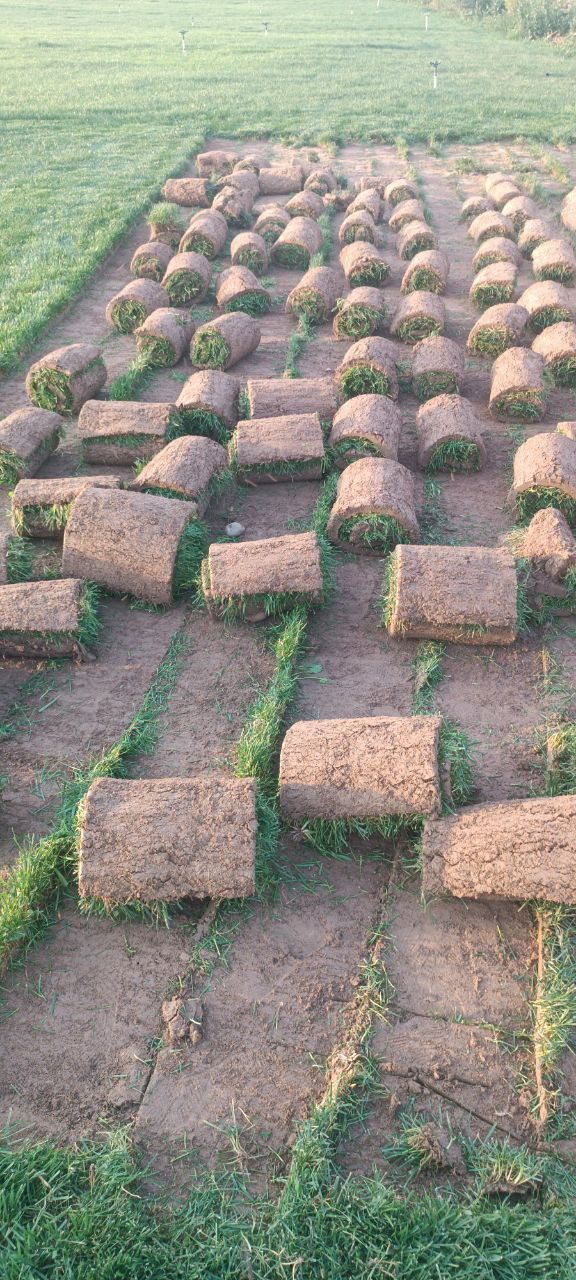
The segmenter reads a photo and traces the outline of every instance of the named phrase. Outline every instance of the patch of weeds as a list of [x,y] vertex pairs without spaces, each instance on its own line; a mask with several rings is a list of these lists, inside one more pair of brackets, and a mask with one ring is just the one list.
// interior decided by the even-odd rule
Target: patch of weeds
[[351,840],[367,841],[377,839],[389,842],[395,841],[402,837],[412,838],[420,834],[422,827],[422,819],[418,816],[387,816],[379,818],[345,818],[328,820],[319,818],[306,820],[300,824],[299,829],[305,841],[323,856],[346,859],[353,855]]
[[306,346],[314,337],[314,326],[306,315],[302,315],[299,319],[296,331],[291,334],[287,348],[283,372],[283,376],[289,378],[295,378],[299,376],[298,362]]
[[414,715],[423,714],[432,710],[435,690],[443,678],[445,650],[444,646],[434,641],[423,641],[418,646],[412,664],[412,669],[414,680],[412,706],[412,711]]
[[[121,374],[110,383],[106,389],[107,398],[111,400],[128,401],[138,398],[139,393],[147,386],[152,379],[155,369],[155,365],[149,348],[143,352],[139,353],[125,372]],[[173,358],[172,347],[170,349]]]
[[439,747],[439,760],[441,776],[444,780],[444,812],[451,812],[454,808],[467,804],[472,799],[475,789],[473,773],[473,754],[472,745],[465,731],[452,721],[443,718],[440,734]]

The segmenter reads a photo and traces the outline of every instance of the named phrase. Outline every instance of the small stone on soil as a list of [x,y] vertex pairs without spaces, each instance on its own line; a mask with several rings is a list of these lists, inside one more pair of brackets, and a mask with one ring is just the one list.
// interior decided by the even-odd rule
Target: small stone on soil
[[236,538],[242,536],[245,531],[245,527],[239,522],[235,521],[228,524],[225,528],[225,532],[228,537]]

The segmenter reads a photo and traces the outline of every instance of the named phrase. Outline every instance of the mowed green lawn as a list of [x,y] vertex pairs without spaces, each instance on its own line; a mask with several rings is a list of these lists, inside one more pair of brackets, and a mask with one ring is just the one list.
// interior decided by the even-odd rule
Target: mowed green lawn
[[[576,134],[573,106],[573,62],[547,46],[508,41],[488,30],[436,12],[426,36],[421,6],[405,0],[342,0],[19,0],[0,0],[2,146],[0,150],[0,370],[8,371],[54,313],[80,288],[99,260],[171,172],[176,172],[201,138],[212,131],[237,136],[274,136],[301,142],[334,139],[422,140],[430,137],[475,140],[513,136],[570,141]],[[430,59],[441,61],[439,91],[432,93]],[[188,28],[189,54],[182,56],[178,30]]]

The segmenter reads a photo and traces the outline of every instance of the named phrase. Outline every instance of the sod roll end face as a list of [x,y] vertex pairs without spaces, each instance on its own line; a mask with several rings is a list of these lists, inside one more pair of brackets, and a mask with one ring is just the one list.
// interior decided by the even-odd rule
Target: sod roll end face
[[450,339],[439,336],[431,336],[420,341],[414,348],[412,367],[412,384],[415,395],[422,401],[444,394],[459,393],[464,379],[465,371],[464,353],[458,345]]
[[322,197],[312,190],[306,190],[297,193],[289,200],[285,206],[291,217],[310,217],[318,220],[324,211],[324,205]]
[[556,239],[544,242],[535,248],[532,257],[532,265],[535,278],[540,281],[548,280],[558,282],[568,286],[573,285],[576,278],[576,259],[572,247],[566,240]]
[[391,269],[390,263],[375,245],[361,241],[357,241],[344,246],[339,255],[339,261],[349,286],[353,288],[361,286],[381,287],[389,277]]
[[387,311],[384,292],[371,286],[361,286],[352,289],[345,297],[338,298],[336,304],[336,313],[333,323],[334,336],[340,340],[356,341],[362,338],[378,334],[384,329]]
[[273,245],[271,252],[273,261],[279,266],[294,269],[306,270],[310,264],[310,259],[322,249],[323,239],[323,234],[317,222],[313,218],[295,217],[289,222]]
[[535,338],[532,344],[532,350],[538,354],[544,359],[547,372],[552,376],[557,386],[566,387],[576,387],[576,325],[571,322],[562,322],[547,327]]
[[493,211],[494,205],[488,196],[476,195],[470,197],[463,202],[461,213],[461,221],[471,222],[474,218],[483,213]]
[[469,295],[472,302],[481,311],[501,303],[511,302],[515,292],[517,277],[517,268],[513,263],[506,261],[498,261],[486,266],[478,271],[470,288]]
[[360,340],[349,347],[336,371],[336,381],[345,399],[362,394],[377,394],[386,395],[393,399],[398,399],[398,382],[395,363],[396,349],[387,339],[376,337],[369,337]]
[[241,383],[234,376],[220,371],[205,370],[192,374],[185,382],[176,402],[176,406],[184,432],[199,435],[209,436],[222,443],[226,443],[238,419],[238,402]]
[[338,299],[342,295],[344,284],[341,274],[330,266],[311,267],[303,276],[297,286],[289,293],[286,304],[286,309],[298,315],[306,316],[313,324],[325,323],[335,311]]
[[384,193],[384,197],[388,204],[393,208],[404,202],[417,199],[419,194],[417,185],[413,182],[404,178],[400,178],[392,181],[385,186]]
[[131,333],[157,308],[166,307],[171,303],[166,291],[161,285],[151,280],[137,279],[130,282],[117,294],[111,299],[106,308],[106,320],[119,332],[125,334]]
[[490,396],[490,411],[493,416],[502,420],[521,421],[538,421],[544,413],[545,401],[544,364],[543,358],[536,353],[521,347],[509,347],[493,363]]
[[40,408],[63,414],[76,414],[86,400],[98,394],[106,382],[106,369],[99,347],[89,343],[78,343],[59,348],[49,353],[31,366],[26,377],[26,391],[30,400]]
[[190,355],[193,364],[202,368],[224,370],[236,364],[256,349],[260,343],[261,333],[260,327],[253,317],[243,312],[229,312],[199,327],[193,338]]
[[226,621],[242,620],[254,623],[282,615],[299,604],[312,608],[324,602],[324,585],[320,547],[315,533],[302,533],[236,544],[215,543],[210,546],[208,555],[202,566],[202,587],[207,606],[213,617]]
[[399,303],[392,320],[390,330],[391,335],[411,345],[415,344],[425,338],[442,334],[445,326],[446,314],[444,300],[436,294],[425,290],[408,293]]
[[529,325],[533,332],[539,333],[548,326],[563,322],[574,322],[576,318],[576,308],[573,303],[568,289],[562,284],[554,281],[548,280],[532,284],[521,295],[519,302],[528,311]]
[[45,409],[26,406],[13,412],[0,422],[0,485],[12,489],[21,478],[34,475],[45,461],[56,449],[61,438],[63,419],[59,414]]
[[514,455],[513,481],[509,497],[511,502],[515,502],[520,520],[530,520],[537,510],[546,507],[553,507],[562,512],[572,529],[576,526],[576,441],[558,432],[542,432],[531,437],[520,446]]
[[268,291],[259,282],[255,274],[246,266],[232,266],[219,274],[216,281],[216,299],[218,307],[223,311],[242,311],[249,315],[256,316],[262,315],[270,310],[272,300]]
[[526,222],[530,219],[538,217],[538,207],[534,200],[527,196],[515,196],[506,203],[501,210],[504,216],[509,218],[518,232],[522,230]]
[[0,587],[0,655],[4,658],[52,658],[85,656],[86,647],[94,644],[99,630],[96,608],[96,598],[94,590],[76,577],[65,577],[57,580],[25,582]]
[[395,207],[388,220],[388,224],[392,232],[396,234],[405,226],[412,221],[425,222],[425,212],[420,200],[415,199],[403,202]]
[[155,240],[141,245],[136,249],[131,261],[131,270],[134,275],[152,280],[157,282],[161,281],[172,255],[170,246],[159,240]]
[[437,471],[475,471],[481,469],[486,459],[486,451],[481,432],[481,426],[470,403],[462,396],[455,394],[441,394],[429,400],[421,406],[417,413],[416,424],[418,439],[418,461],[422,470]]
[[530,257],[538,246],[545,242],[554,238],[554,228],[552,223],[538,217],[525,221],[524,225],[518,236],[518,247],[525,256]]
[[509,645],[515,641],[517,632],[517,578],[514,557],[503,548],[398,545],[393,553],[389,592],[390,596],[385,605],[385,623],[390,634],[397,637],[479,645]]
[[489,307],[471,329],[467,341],[467,349],[475,355],[495,358],[510,346],[518,346],[524,334],[528,320],[528,313],[525,308],[517,303],[502,303]]
[[170,367],[178,363],[188,349],[195,330],[195,324],[188,310],[174,307],[156,309],[134,332],[138,352],[146,358],[147,363],[153,367]]
[[415,254],[405,272],[401,284],[401,290],[403,294],[423,290],[439,294],[444,293],[446,288],[449,275],[449,263],[444,254],[436,250],[427,250]]
[[416,254],[425,251],[438,249],[437,237],[428,224],[422,221],[415,220],[404,225],[397,234],[396,245],[398,256],[404,261],[411,261]]
[[493,237],[503,237],[515,240],[515,229],[511,220],[497,211],[486,211],[476,216],[469,225],[468,234],[478,246],[484,241]]
[[205,297],[208,291],[211,279],[211,266],[209,260],[201,253],[190,251],[177,253],[171,258],[163,277],[162,284],[172,305],[180,307],[189,306]]
[[336,464],[341,469],[362,457],[382,457],[397,460],[397,455],[402,423],[399,407],[386,396],[368,394],[354,397],[343,404],[335,413],[329,440]]
[[233,238],[230,249],[230,253],[232,265],[246,267],[258,275],[262,274],[267,270],[269,263],[269,250],[265,238],[256,231],[240,232]]
[[420,535],[415,506],[413,474],[395,460],[371,457],[364,457],[347,466],[340,476],[335,499],[327,524],[327,536],[334,544],[350,550],[366,552],[382,555],[389,552],[400,542],[418,541]]
[[228,232],[228,227],[225,217],[218,211],[214,209],[200,211],[194,215],[180,242],[179,248],[180,252],[195,252],[201,254],[207,259],[212,260],[220,254],[224,247]]

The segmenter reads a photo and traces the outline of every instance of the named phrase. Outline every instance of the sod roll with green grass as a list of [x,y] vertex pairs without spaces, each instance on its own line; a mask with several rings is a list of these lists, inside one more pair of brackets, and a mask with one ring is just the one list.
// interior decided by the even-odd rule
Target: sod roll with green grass
[[308,268],[312,257],[319,252],[323,244],[323,233],[317,222],[313,218],[303,217],[294,217],[290,221],[272,245],[271,252],[272,259],[277,265],[295,270]]
[[576,188],[575,188],[567,194],[563,201],[561,211],[561,220],[566,229],[572,232],[576,233]]
[[226,219],[221,213],[214,209],[198,211],[192,218],[188,227],[183,233],[179,246],[180,252],[196,252],[211,260],[217,257],[222,251],[226,242],[228,231]]
[[34,475],[46,460],[56,449],[61,438],[63,427],[63,419],[59,414],[45,409],[26,406],[16,410],[0,421],[0,485],[10,489],[21,479]]
[[436,250],[425,250],[414,255],[409,264],[403,276],[401,283],[401,290],[402,294],[423,290],[439,294],[445,293],[449,275],[449,262],[444,254]]
[[485,464],[486,451],[482,436],[481,426],[469,401],[457,394],[441,394],[421,405],[417,413],[416,424],[418,439],[418,462],[422,470],[435,471],[478,471]]
[[386,185],[384,189],[384,197],[388,204],[394,208],[399,204],[417,198],[419,193],[416,183],[406,178],[399,178],[393,180]]
[[253,231],[262,236],[269,248],[276,240],[290,221],[290,216],[284,206],[273,204],[264,208],[259,214],[254,225]]
[[33,364],[28,371],[25,384],[28,397],[37,407],[62,414],[76,414],[86,400],[98,394],[106,382],[106,369],[100,349],[92,343],[75,343],[55,349]]
[[168,440],[181,433],[181,425],[178,411],[174,403],[162,402],[112,401],[88,400],[82,409],[78,421],[78,431],[84,461],[94,464],[117,465],[130,465],[140,458],[149,458],[161,448]]
[[393,233],[396,234],[405,226],[414,221],[421,222],[426,222],[424,207],[419,199],[411,199],[401,203],[394,208],[388,220],[388,225]]
[[492,199],[492,189],[505,181],[510,182],[510,174],[504,171],[497,170],[499,171],[490,171],[485,175],[484,188],[487,195]]
[[423,401],[445,393],[459,393],[464,379],[465,367],[464,353],[458,344],[450,339],[440,336],[430,336],[418,342],[414,348],[412,364],[412,385],[414,393],[419,400]]
[[520,347],[510,347],[497,357],[492,368],[491,386],[489,407],[493,416],[501,420],[522,421],[538,421],[544,414],[546,394],[544,379],[544,359],[533,351]]
[[554,239],[554,227],[553,223],[542,218],[527,219],[523,227],[518,236],[518,247],[525,256],[530,257],[538,246],[549,240]]
[[295,193],[303,188],[303,171],[301,166],[295,164],[283,166],[264,166],[260,168],[259,177],[260,195],[265,196],[270,196]]
[[554,239],[543,242],[534,249],[532,256],[532,265],[535,278],[540,281],[547,280],[559,282],[565,285],[573,285],[576,279],[576,258],[571,245],[564,239]]
[[469,222],[481,214],[493,211],[495,206],[488,196],[479,195],[469,196],[463,203],[460,216],[462,221]]
[[202,566],[202,589],[207,608],[214,618],[228,622],[239,620],[255,623],[270,618],[281,617],[300,604],[309,610],[324,603],[325,590],[321,550],[316,533],[301,533],[241,543],[212,543]]
[[82,658],[97,639],[99,628],[97,609],[97,593],[91,585],[79,579],[77,575],[65,576],[61,579],[20,583],[0,587],[0,657],[5,658],[58,658],[67,657]]
[[258,280],[255,274],[246,266],[237,265],[227,268],[219,274],[216,280],[216,299],[218,307],[225,312],[242,311],[251,316],[257,316],[267,313],[271,308],[272,300],[269,292]]
[[338,481],[335,498],[327,524],[327,537],[335,544],[350,550],[368,552],[380,555],[388,554],[400,542],[418,542],[420,535],[415,505],[414,482],[411,472],[395,460],[386,458],[366,457],[354,462],[342,471]]
[[157,453],[139,472],[129,485],[132,490],[186,501],[192,507],[194,518],[202,518],[212,498],[217,497],[226,479],[228,460],[226,449],[210,437],[185,435],[173,440]]
[[232,375],[217,371],[204,370],[191,375],[184,384],[176,402],[177,409],[183,432],[198,435],[208,436],[222,443],[226,443],[238,419],[238,402],[240,391],[240,381]]
[[403,226],[397,234],[396,241],[396,249],[400,259],[407,262],[412,260],[415,255],[423,251],[438,249],[438,241],[435,234],[425,221],[413,220]]
[[379,243],[379,234],[371,214],[366,210],[357,210],[356,212],[348,213],[341,224],[338,232],[339,244],[344,245],[358,241],[365,241],[374,244]]
[[236,190],[248,193],[253,201],[259,194],[259,182],[258,175],[250,168],[239,169],[235,168],[231,173],[224,175],[217,179],[215,184],[217,191],[228,190]]
[[501,236],[496,236],[483,241],[474,255],[473,260],[473,270],[477,272],[494,263],[503,262],[512,263],[519,271],[522,265],[522,256],[518,247],[512,240]]
[[209,178],[180,177],[168,179],[162,190],[163,195],[166,201],[180,207],[193,208],[209,207],[214,193],[214,187]]
[[132,333],[155,309],[168,306],[170,302],[167,292],[161,285],[151,280],[137,279],[131,281],[111,299],[106,308],[106,320],[119,332],[125,334]]
[[502,237],[515,240],[516,232],[511,220],[495,210],[490,210],[479,214],[470,222],[467,233],[478,246],[484,241],[494,237]]
[[568,290],[562,283],[547,280],[532,284],[524,291],[518,301],[527,310],[529,319],[529,326],[535,333],[539,333],[548,326],[563,322],[576,322],[576,308]]
[[238,479],[248,484],[269,483],[294,480],[317,480],[321,478],[325,463],[325,447],[321,423],[317,413],[287,415],[273,418],[260,418],[239,421],[229,446],[230,460]]
[[517,610],[518,584],[514,557],[507,549],[469,546],[461,547],[434,545],[398,545],[391,554],[386,595],[383,601],[383,623],[394,637],[483,645],[509,645],[515,641],[518,627]]
[[338,300],[341,296],[344,288],[344,282],[340,271],[328,266],[319,266],[309,268],[288,295],[286,303],[286,310],[300,316],[305,316],[314,324],[322,324],[329,320],[335,311]]
[[255,153],[249,153],[237,159],[233,167],[233,174],[247,169],[258,174],[263,164],[263,158],[259,155]]
[[509,218],[517,232],[521,231],[528,220],[539,217],[539,210],[537,204],[530,196],[519,195],[512,198],[503,206],[502,211],[503,215]]
[[342,469],[361,457],[382,457],[397,460],[398,449],[402,425],[400,409],[389,397],[375,394],[367,394],[353,397],[345,402],[335,413],[329,439],[329,446],[337,466]]
[[135,250],[131,262],[131,270],[134,275],[152,280],[157,282],[161,281],[172,256],[171,247],[162,241],[154,240],[141,245]]
[[156,309],[134,332],[138,352],[152,368],[164,368],[176,365],[188,349],[195,330],[195,324],[188,310],[174,307]]
[[390,332],[393,337],[412,345],[428,337],[442,334],[445,326],[446,312],[444,301],[438,294],[425,290],[418,290],[409,293],[400,299],[391,321]]
[[276,378],[248,379],[247,390],[251,418],[274,418],[287,414],[318,413],[321,422],[331,423],[338,404],[337,389],[333,377],[328,376],[320,378]]
[[269,261],[269,250],[264,236],[255,231],[247,231],[238,233],[233,239],[230,248],[230,254],[232,265],[246,267],[257,275],[261,275],[268,269]]
[[348,205],[348,213],[351,214],[361,211],[365,211],[369,213],[374,223],[377,224],[382,220],[384,206],[378,191],[375,190],[359,191]]
[[336,189],[337,185],[336,177],[333,171],[328,167],[313,169],[305,179],[304,185],[304,189],[312,191],[323,197]]
[[352,289],[345,297],[338,298],[336,312],[333,323],[334,336],[338,339],[355,341],[381,332],[384,327],[387,312],[384,292],[369,286],[360,286]]
[[544,329],[534,340],[531,349],[544,359],[546,371],[552,376],[556,385],[562,387],[576,387],[576,324],[569,322],[560,322]]
[[546,615],[557,613],[576,612],[576,539],[564,515],[556,507],[543,507],[536,511],[516,548],[517,553],[522,559],[530,563],[531,571],[528,587],[529,595],[537,600],[536,611],[545,610]]
[[154,205],[147,215],[147,219],[150,232],[150,239],[154,241],[161,241],[173,249],[177,249],[186,225],[185,215],[177,203],[160,203]]
[[215,195],[212,205],[212,209],[222,214],[229,228],[243,228],[249,226],[254,198],[249,190],[229,184],[225,186]]
[[336,371],[336,381],[344,398],[348,399],[356,395],[369,394],[386,395],[393,399],[398,399],[398,382],[395,362],[396,350],[393,344],[386,339],[375,336],[361,339],[348,348]]
[[191,344],[190,357],[193,364],[199,367],[217,370],[225,370],[237,363],[256,349],[260,343],[261,333],[260,326],[254,318],[242,311],[233,311],[217,317],[201,326],[197,329]]
[[312,190],[302,190],[290,198],[285,207],[291,217],[310,217],[316,220],[324,213],[324,203],[321,195]]
[[368,286],[379,287],[383,285],[390,275],[391,265],[376,246],[364,241],[356,241],[351,244],[346,245],[340,250],[339,261],[349,286],[353,288],[360,286]]
[[525,441],[514,454],[513,479],[509,495],[509,502],[515,504],[518,518],[522,522],[530,520],[537,511],[545,507],[554,507],[564,515],[571,528],[576,528],[576,441],[559,432],[541,432]]
[[171,305],[181,307],[188,306],[205,298],[210,285],[212,272],[210,262],[203,254],[192,251],[180,252],[172,257],[165,272],[162,283]]
[[524,334],[528,321],[528,313],[525,308],[517,303],[503,303],[489,307],[471,329],[467,341],[467,349],[474,354],[494,358],[511,346],[518,346]]
[[502,210],[509,201],[522,195],[520,188],[512,179],[503,179],[499,182],[491,185],[489,193],[491,199],[493,203],[498,210]]
[[479,269],[471,285],[469,292],[470,299],[477,308],[482,311],[501,303],[512,302],[516,288],[517,274],[517,267],[510,261],[499,260]]
[[116,475],[76,476],[20,480],[11,494],[11,514],[12,526],[17,534],[29,538],[58,538],[62,536],[74,502],[79,493],[86,487],[119,488],[123,483]]
[[203,178],[209,178],[215,180],[219,177],[232,171],[237,160],[236,153],[221,149],[211,149],[205,152],[199,152],[196,157],[196,167],[198,175]]

